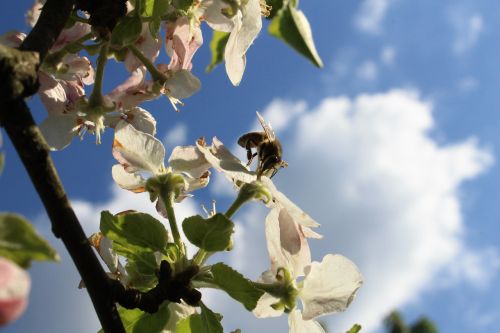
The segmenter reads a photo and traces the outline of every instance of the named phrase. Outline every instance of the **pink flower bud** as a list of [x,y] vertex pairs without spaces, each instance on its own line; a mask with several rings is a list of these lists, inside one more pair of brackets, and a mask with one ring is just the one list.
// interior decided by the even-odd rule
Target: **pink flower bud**
[[29,275],[22,269],[10,260],[4,258],[0,258],[0,326],[5,325],[17,319],[25,310],[28,302],[28,297],[31,283]]

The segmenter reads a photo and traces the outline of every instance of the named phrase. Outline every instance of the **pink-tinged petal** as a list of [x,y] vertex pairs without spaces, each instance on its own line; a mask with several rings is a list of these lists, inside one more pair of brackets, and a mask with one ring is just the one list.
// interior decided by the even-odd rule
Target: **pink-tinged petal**
[[5,325],[17,319],[25,310],[27,306],[31,283],[29,275],[22,269],[13,262],[7,259],[0,257],[0,326]]
[[339,255],[329,254],[324,257],[321,263],[313,262],[310,267],[306,272],[306,276],[299,294],[303,305],[303,312],[302,316],[304,320],[308,320],[324,314],[344,311],[349,305],[355,296],[356,292],[361,286],[363,282],[362,276],[355,264],[344,256]]
[[50,51],[52,52],[56,52],[60,50],[65,46],[70,43],[74,42],[80,39],[86,35],[91,32],[91,26],[88,24],[80,22],[76,22],[73,26],[67,29],[62,30],[56,41],[52,47]]
[[68,146],[72,140],[78,133],[79,129],[82,124],[74,115],[66,115],[49,115],[39,126],[40,129],[48,145],[52,151],[61,150]]
[[205,173],[196,178],[191,176],[188,174],[184,174],[183,177],[185,181],[186,185],[185,192],[191,192],[201,188],[208,186],[210,173],[211,172],[207,171]]
[[325,333],[325,332],[321,325],[317,322],[313,320],[304,320],[299,310],[293,310],[288,317],[289,329],[289,333]]
[[125,122],[120,122],[115,129],[115,135],[113,143],[113,155],[118,162],[124,167],[127,172],[133,172],[141,170],[147,171],[156,174],[163,169],[163,163],[165,156],[165,149],[162,143],[152,135],[138,131],[131,125]]
[[176,146],[173,150],[168,160],[169,166],[176,172],[182,172],[187,173],[193,177],[198,178],[205,174],[211,166],[205,158],[202,152],[195,146]]
[[164,88],[167,95],[173,97],[177,99],[181,99],[188,98],[199,90],[201,86],[201,81],[190,72],[186,70],[179,70],[174,72],[172,77],[165,83]]
[[19,47],[24,40],[26,36],[26,34],[20,32],[14,31],[10,31],[0,36],[0,44],[11,47],[15,48]]
[[191,70],[192,64],[191,65],[192,59],[195,53],[202,44],[203,40],[201,29],[197,26],[192,26],[187,17],[181,17],[173,24],[167,24],[167,35],[166,50],[171,58],[171,61],[168,67],[171,71],[176,71],[180,69]]
[[39,80],[40,86],[38,91],[42,102],[50,115],[59,115],[73,112],[76,103],[85,93],[82,83],[78,81],[66,81],[57,79],[52,76],[47,74],[42,71],[39,71]]
[[133,108],[145,101],[154,99],[160,96],[151,92],[151,84],[146,81],[146,71],[145,67],[140,67],[131,73],[131,75],[125,82],[118,86],[106,96],[110,100],[116,103],[117,108],[125,110]]
[[125,119],[123,120],[132,125],[136,129],[140,131],[154,136],[156,133],[156,121],[154,117],[146,110],[142,108],[138,107],[134,107],[134,108],[124,111]]
[[95,73],[91,63],[89,59],[85,57],[81,57],[74,54],[69,54],[62,58],[62,65],[65,71],[59,71],[54,75],[59,79],[70,81],[80,80],[84,85],[90,85],[94,83],[94,77]]
[[[152,35],[149,29],[149,25],[146,21],[143,25],[141,34],[138,39],[135,43],[135,45],[143,54],[147,58],[153,63],[154,63],[159,54],[159,51],[161,47],[161,39],[155,38]],[[132,72],[138,68],[143,65],[132,53],[133,52],[128,52],[125,61],[125,65],[128,71]]]
[[118,164],[112,167],[112,176],[114,181],[122,188],[131,191],[135,193],[141,193],[145,191],[146,180],[137,173],[130,173],[126,171],[122,165]]
[[248,49],[255,39],[262,28],[262,24],[260,4],[260,0],[249,0],[246,4],[241,7],[241,12],[239,12],[234,19],[235,21],[235,26],[230,35],[225,48],[225,53],[226,71],[233,85],[237,86],[240,82],[245,68],[246,62],[245,55]]
[[301,226],[294,221],[285,209],[276,204],[266,218],[266,228],[265,226],[267,245],[271,261],[271,271],[276,273],[279,267],[287,268],[294,277],[296,277],[304,275],[304,268],[311,264],[311,255],[310,250]]

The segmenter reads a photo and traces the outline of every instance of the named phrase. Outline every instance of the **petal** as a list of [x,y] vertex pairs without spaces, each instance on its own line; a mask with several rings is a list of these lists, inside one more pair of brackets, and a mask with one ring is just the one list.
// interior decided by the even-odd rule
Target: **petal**
[[304,268],[311,264],[311,255],[310,250],[301,226],[294,221],[285,209],[277,205],[269,213],[266,218],[266,235],[267,245],[271,261],[271,269],[275,274],[278,268],[282,267],[286,268],[296,277],[304,275]]
[[226,71],[232,83],[236,86],[240,83],[245,67],[245,55],[248,49],[262,28],[262,24],[260,4],[260,0],[249,0],[246,4],[241,7],[241,16],[237,15],[235,19],[235,26],[230,35],[225,50]]
[[51,48],[51,52],[55,52],[61,50],[65,46],[70,43],[74,42],[91,32],[91,26],[88,24],[80,22],[76,22],[73,26],[67,29],[62,30],[55,43]]
[[205,158],[202,152],[195,146],[176,146],[173,150],[168,160],[169,166],[173,168],[174,171],[187,173],[193,177],[198,178],[205,174],[211,166]]
[[165,83],[164,87],[166,91],[167,95],[171,96],[178,99],[183,99],[189,97],[199,90],[201,86],[200,80],[196,77],[188,70],[179,70],[174,72],[173,76]]
[[69,145],[74,137],[78,134],[78,132],[80,125],[78,120],[75,116],[71,115],[59,115],[51,116],[49,115],[39,126],[40,130],[42,133],[47,143],[51,150],[61,150]]
[[136,129],[142,132],[150,134],[154,136],[156,133],[156,121],[154,117],[148,111],[144,109],[139,107],[135,107],[124,112],[126,117],[125,121],[130,124]]
[[39,92],[42,102],[50,115],[58,115],[74,111],[75,104],[85,93],[82,83],[79,81],[68,81],[57,79],[39,70],[39,79],[40,85]]
[[80,80],[86,85],[90,85],[94,83],[94,70],[90,61],[87,57],[81,57],[74,54],[68,54],[63,58],[61,62],[65,69],[64,72],[59,72],[55,73],[56,77],[60,79],[68,81],[73,80]]
[[[161,39],[154,38],[150,31],[148,22],[143,23],[141,34],[138,39],[135,43],[135,46],[141,51],[143,55],[153,63],[154,63],[159,54],[159,51],[161,47]],[[128,52],[125,59],[125,65],[128,71],[132,72],[138,68],[143,65],[133,54],[132,52]]]
[[17,319],[25,310],[28,302],[28,298],[31,286],[31,281],[27,272],[16,264],[6,258],[0,257],[0,326],[2,326]]
[[138,174],[134,173],[130,173],[126,171],[122,165],[118,164],[112,167],[112,176],[114,181],[122,188],[136,193],[140,193],[145,191],[146,180]]
[[118,271],[118,266],[119,262],[118,259],[118,255],[113,251],[112,247],[113,241],[106,237],[101,233],[99,232],[92,235],[89,239],[91,244],[97,251],[99,255],[102,259],[110,271],[110,272],[115,273]]
[[191,62],[194,55],[203,42],[203,39],[200,27],[196,25],[191,25],[189,21],[186,17],[181,17],[176,20],[175,24],[171,24],[167,25],[167,52],[171,57],[171,61],[168,69],[176,71],[180,69],[191,70],[192,65]]
[[303,282],[303,286],[299,295],[302,301],[303,307],[303,319],[308,320],[324,314],[343,311],[347,308],[353,299],[357,290],[361,287],[363,281],[361,274],[355,264],[345,257],[340,255],[328,254],[323,259],[322,263],[313,262]]
[[232,182],[236,185],[240,183],[250,183],[256,180],[256,174],[248,169],[245,165],[224,146],[215,136],[211,146],[207,146],[200,142],[197,143],[197,147],[204,156],[208,163],[210,163],[213,168],[222,173]]
[[170,313],[168,321],[166,325],[160,333],[176,333],[176,326],[179,321],[195,313],[196,313],[196,309],[184,303],[175,303],[173,302],[168,305],[169,313]]
[[310,227],[318,227],[320,223],[318,223],[296,205],[281,192],[278,190],[271,180],[267,177],[262,177],[261,180],[266,186],[270,191],[273,196],[273,200],[281,205],[288,213],[295,222],[303,226]]
[[145,67],[141,66],[131,73],[131,75],[127,80],[110,92],[107,96],[111,101],[115,102],[118,109],[130,109],[147,100],[151,100],[159,97],[159,95],[153,94],[151,90],[151,83],[146,80],[146,71]]
[[183,176],[185,180],[186,184],[185,192],[191,192],[198,189],[206,187],[208,185],[209,181],[210,172],[206,171],[205,173],[196,178],[192,177],[188,174],[184,175]]
[[205,0],[202,5],[206,8],[203,14],[203,18],[212,29],[218,31],[227,32],[231,32],[234,27],[234,21],[222,14],[222,10],[228,6],[228,4],[222,0]]
[[317,322],[313,320],[304,320],[299,310],[293,310],[289,315],[288,319],[289,327],[289,333],[325,333],[325,332],[321,325]]
[[140,170],[148,171],[154,174],[158,173],[163,167],[163,163],[165,156],[165,149],[160,141],[151,135],[137,130],[131,125],[123,121],[119,123],[115,129],[115,137],[113,143],[113,155],[124,168],[129,172],[134,172]]
[[15,31],[9,31],[0,36],[0,44],[11,47],[15,48],[19,47],[26,37],[26,34],[21,32]]
[[258,318],[278,317],[283,314],[284,310],[275,310],[271,305],[277,303],[281,300],[267,293],[264,293],[257,302],[256,307],[251,312]]

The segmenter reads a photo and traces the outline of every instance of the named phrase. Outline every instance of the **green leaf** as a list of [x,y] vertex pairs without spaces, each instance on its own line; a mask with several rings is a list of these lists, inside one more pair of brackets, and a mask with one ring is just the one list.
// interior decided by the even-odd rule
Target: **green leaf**
[[157,0],[142,0],[141,15],[147,17],[149,17],[153,16],[155,4],[156,4]]
[[350,330],[345,333],[356,333],[360,332],[362,327],[358,324],[354,324]]
[[201,314],[193,314],[188,317],[181,320],[177,323],[176,329],[176,333],[223,333],[223,328],[220,322],[222,318],[221,314],[215,313],[208,308],[201,302]]
[[266,4],[272,7],[270,13],[270,15],[265,18],[270,19],[274,18],[279,11],[279,10],[283,8],[284,4],[285,4],[283,0],[266,0]]
[[204,218],[198,215],[187,218],[183,221],[183,231],[190,242],[200,248],[210,252],[221,251],[225,250],[230,245],[231,235],[234,231],[234,225],[224,214],[218,213],[207,219]]
[[125,267],[128,274],[128,284],[136,288],[144,291],[149,289],[155,286],[158,280],[157,273],[158,267],[154,253],[150,252],[145,252],[141,253],[138,253],[134,255],[127,255],[127,263]]
[[13,261],[23,268],[28,268],[32,260],[45,261],[59,261],[60,259],[56,251],[50,246],[48,242],[39,235],[31,223],[21,216],[16,214],[6,213],[0,214],[0,256],[5,257]]
[[204,333],[204,329],[202,319],[200,314],[193,314],[179,321],[178,322],[176,326],[176,333]]
[[287,6],[280,10],[278,14],[273,18],[268,30],[271,35],[282,40],[313,63],[316,67],[323,67],[323,63],[318,54],[314,43],[311,29],[308,21],[303,12],[295,8],[293,3],[289,2]]
[[147,251],[161,251],[167,246],[167,231],[162,223],[148,214],[131,211],[118,214],[114,216],[107,211],[101,212],[100,230],[104,235],[115,242],[130,251]]
[[224,57],[224,53],[225,47],[229,38],[230,34],[229,32],[222,32],[214,30],[211,42],[210,43],[210,48],[212,57],[210,64],[206,67],[206,72],[211,72],[216,66],[218,64],[223,61]]
[[254,309],[258,301],[264,292],[255,288],[248,279],[244,278],[241,274],[230,267],[222,263],[217,263],[210,268],[213,276],[213,282],[230,295],[234,299],[243,304],[248,311],[250,311]]
[[138,39],[142,31],[142,23],[140,17],[136,16],[125,16],[120,19],[117,24],[113,30],[110,41],[112,45],[120,47],[124,47],[132,44]]
[[202,321],[204,325],[204,332],[207,333],[223,333],[223,328],[220,322],[222,320],[222,316],[220,314],[216,313],[215,313],[208,308],[202,303],[200,304],[201,308],[201,313]]
[[[160,333],[167,324],[170,315],[168,307],[169,302],[165,301],[156,313],[150,314],[137,309],[130,310],[120,307],[118,311],[123,323],[126,333]],[[98,333],[105,333],[102,329]]]

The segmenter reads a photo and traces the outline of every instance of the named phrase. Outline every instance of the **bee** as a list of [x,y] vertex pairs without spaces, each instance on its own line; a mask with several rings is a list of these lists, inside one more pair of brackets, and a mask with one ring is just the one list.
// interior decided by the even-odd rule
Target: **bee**
[[[256,111],[258,120],[263,128],[264,132],[251,132],[244,134],[238,139],[238,143],[241,147],[245,148],[247,152],[248,166],[252,163],[254,157],[258,156],[258,165],[256,171],[258,180],[262,175],[269,176],[271,179],[277,172],[281,168],[288,166],[286,162],[282,160],[282,147],[280,142],[276,137],[274,131],[269,123],[266,123],[262,116]],[[252,148],[256,148],[256,153],[252,152]]]

